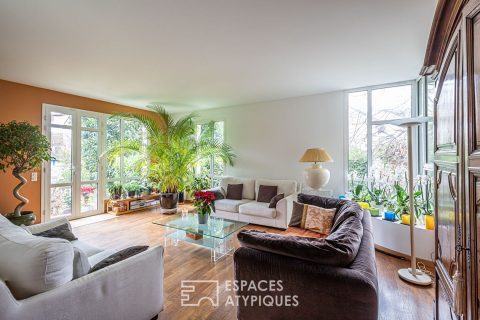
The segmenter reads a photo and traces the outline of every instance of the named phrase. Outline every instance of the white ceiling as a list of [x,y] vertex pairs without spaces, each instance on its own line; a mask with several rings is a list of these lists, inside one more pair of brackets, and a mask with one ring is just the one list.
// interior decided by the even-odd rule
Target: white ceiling
[[436,0],[165,0],[68,0],[0,0],[0,79],[3,79],[138,107],[154,102],[165,103],[172,112],[226,106],[334,91],[415,78],[420,71]]

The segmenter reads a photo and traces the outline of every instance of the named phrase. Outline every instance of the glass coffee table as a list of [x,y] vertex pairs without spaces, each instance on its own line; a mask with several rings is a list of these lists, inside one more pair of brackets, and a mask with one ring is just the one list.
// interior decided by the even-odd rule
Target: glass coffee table
[[181,241],[198,245],[210,249],[211,255],[211,260],[215,262],[224,257],[233,253],[234,247],[233,238],[238,231],[248,224],[243,222],[230,220],[221,218],[209,217],[207,224],[199,224],[197,216],[193,215],[182,216],[181,214],[176,214],[166,218],[155,221],[152,223],[166,227],[165,246],[168,246],[169,242],[175,246]]

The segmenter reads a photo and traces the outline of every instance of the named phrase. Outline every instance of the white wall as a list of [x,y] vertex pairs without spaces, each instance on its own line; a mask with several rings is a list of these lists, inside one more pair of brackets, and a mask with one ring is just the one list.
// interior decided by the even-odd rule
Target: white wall
[[237,156],[234,167],[227,167],[227,175],[251,177],[259,177],[279,179],[294,179],[302,183],[303,169],[310,164],[298,162],[306,148],[317,147],[324,147],[334,159],[334,163],[327,163],[323,165],[331,171],[331,179],[325,189],[332,189],[335,196],[344,193],[344,140],[346,120],[346,107],[344,102],[345,92],[334,92],[330,93],[238,106],[205,110],[198,112],[199,120],[225,120],[225,139],[232,147]]

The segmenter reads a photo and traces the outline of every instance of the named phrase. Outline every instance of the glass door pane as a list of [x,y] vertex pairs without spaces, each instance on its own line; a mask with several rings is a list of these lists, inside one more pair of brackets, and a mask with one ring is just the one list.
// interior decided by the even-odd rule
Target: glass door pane
[[73,211],[72,193],[73,183],[73,174],[74,170],[73,162],[72,145],[73,141],[72,122],[73,116],[70,114],[65,114],[58,112],[50,112],[48,116],[50,120],[50,137],[53,159],[50,164],[50,178],[49,191],[50,204],[49,208],[50,218],[67,215],[71,215]]
[[81,116],[81,133],[80,137],[81,151],[80,155],[81,169],[81,177],[79,194],[80,196],[80,214],[89,213],[95,213],[98,209],[99,162],[98,158],[99,154],[99,133],[98,128],[99,118],[88,116]]

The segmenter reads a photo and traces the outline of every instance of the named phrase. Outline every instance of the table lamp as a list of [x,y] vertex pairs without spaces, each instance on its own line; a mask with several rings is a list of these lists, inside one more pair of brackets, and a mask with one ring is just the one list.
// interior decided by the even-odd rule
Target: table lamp
[[315,190],[318,190],[323,187],[328,183],[330,177],[330,173],[328,169],[322,167],[320,163],[325,162],[333,162],[333,160],[326,150],[323,148],[310,148],[312,149],[307,149],[301,158],[299,162],[310,162],[313,164],[304,170],[304,178],[306,185]]

